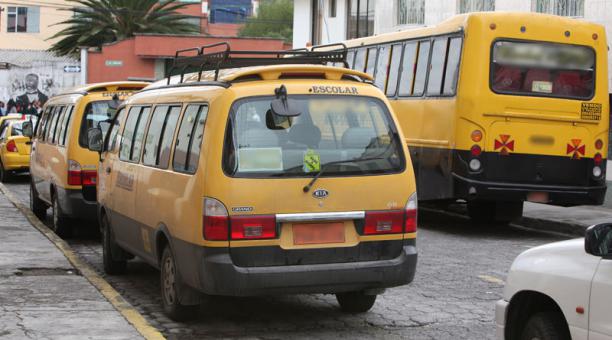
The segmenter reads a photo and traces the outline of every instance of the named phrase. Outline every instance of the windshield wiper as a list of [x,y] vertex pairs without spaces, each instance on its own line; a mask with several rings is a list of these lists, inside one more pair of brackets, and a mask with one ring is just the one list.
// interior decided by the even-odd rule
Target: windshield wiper
[[387,158],[378,156],[379,157],[363,158],[358,158],[346,160],[342,160],[329,162],[321,165],[320,171],[312,179],[307,185],[302,188],[304,193],[310,192],[309,191],[317,180],[325,171],[329,166],[334,165],[346,163],[355,163],[367,161],[378,160],[382,160]]

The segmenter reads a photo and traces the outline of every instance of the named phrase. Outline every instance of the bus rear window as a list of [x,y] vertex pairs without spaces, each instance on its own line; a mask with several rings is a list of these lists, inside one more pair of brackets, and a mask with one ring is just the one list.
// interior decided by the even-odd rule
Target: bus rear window
[[506,41],[496,41],[493,46],[491,70],[491,88],[495,93],[535,96],[578,99],[590,99],[594,93],[594,82],[595,52],[590,48],[583,46],[549,43]]

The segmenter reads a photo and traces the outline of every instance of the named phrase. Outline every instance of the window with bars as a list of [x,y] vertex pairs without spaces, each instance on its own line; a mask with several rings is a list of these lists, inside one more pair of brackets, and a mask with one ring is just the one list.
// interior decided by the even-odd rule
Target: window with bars
[[7,32],[12,33],[36,33],[40,32],[40,7],[19,7],[9,6],[7,9]]
[[479,12],[486,11],[495,11],[495,0],[459,0],[459,13]]
[[397,20],[398,25],[413,24],[424,24],[425,8],[425,0],[397,0],[397,11],[398,15]]
[[375,8],[374,10],[375,0],[348,0],[348,27],[347,38],[351,39],[369,36],[374,34],[374,20]]
[[561,16],[580,17],[584,16],[584,0],[532,0],[532,11],[536,12],[543,13],[553,14]]

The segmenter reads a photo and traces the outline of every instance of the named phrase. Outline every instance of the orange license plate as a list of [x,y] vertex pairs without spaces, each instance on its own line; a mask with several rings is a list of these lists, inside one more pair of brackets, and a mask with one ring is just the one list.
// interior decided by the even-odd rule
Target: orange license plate
[[537,203],[548,203],[549,199],[549,197],[548,193],[544,192],[531,192],[527,194],[527,201]]
[[293,230],[293,237],[294,245],[324,244],[329,243],[345,243],[345,232],[344,223],[340,222],[338,223],[321,223],[299,224],[293,224],[292,228]]

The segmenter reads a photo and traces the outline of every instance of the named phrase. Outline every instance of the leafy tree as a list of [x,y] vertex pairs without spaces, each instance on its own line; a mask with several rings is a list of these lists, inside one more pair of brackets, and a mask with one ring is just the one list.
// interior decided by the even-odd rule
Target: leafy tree
[[59,55],[68,55],[77,53],[79,47],[99,47],[106,43],[120,41],[132,37],[137,33],[184,34],[199,33],[199,27],[187,21],[190,16],[177,13],[176,11],[188,5],[187,3],[180,3],[176,0],[66,0],[74,3],[74,7],[66,10],[74,12],[74,16],[60,23],[68,26],[49,39],[62,38],[49,49]]
[[293,37],[293,0],[265,0],[260,3],[257,15],[248,19],[246,23],[239,32],[239,36],[244,37],[266,37],[283,39],[287,42],[291,42]]

